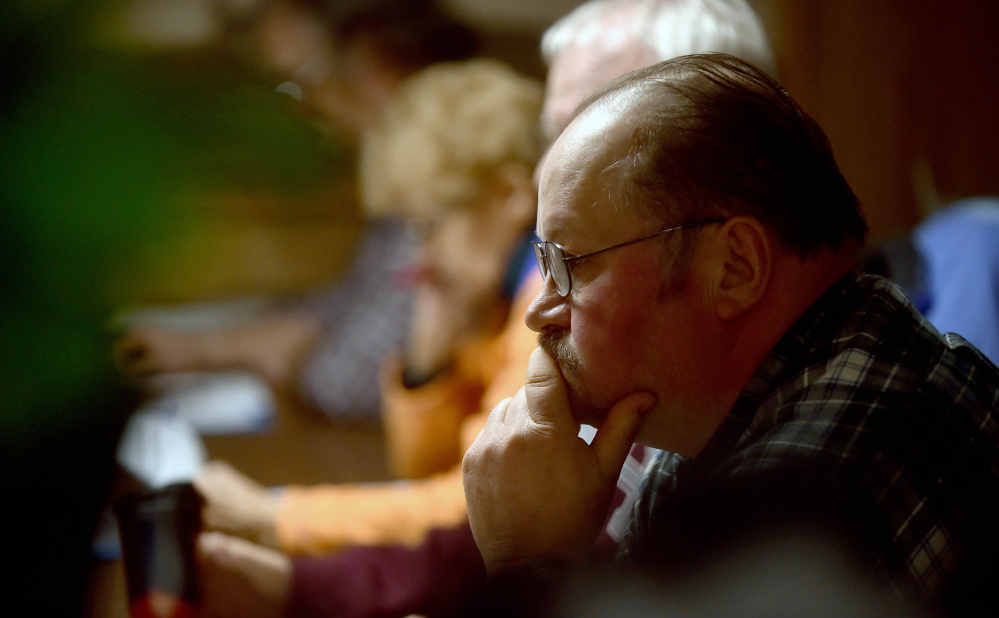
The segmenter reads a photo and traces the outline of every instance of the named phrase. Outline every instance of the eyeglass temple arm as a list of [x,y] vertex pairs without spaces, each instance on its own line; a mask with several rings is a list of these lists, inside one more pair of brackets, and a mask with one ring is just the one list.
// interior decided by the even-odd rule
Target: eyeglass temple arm
[[608,247],[579,255],[571,256],[564,256],[563,262],[569,262],[592,256],[603,252],[633,244],[666,233],[710,223],[727,221],[722,217],[708,217],[674,227],[662,230],[634,239]]

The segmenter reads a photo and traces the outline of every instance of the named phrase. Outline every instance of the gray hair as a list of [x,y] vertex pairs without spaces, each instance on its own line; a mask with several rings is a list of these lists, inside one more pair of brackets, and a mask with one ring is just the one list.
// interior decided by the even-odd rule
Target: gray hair
[[[774,58],[768,38],[756,14],[745,0],[592,0],[581,5],[555,23],[544,33],[541,44],[542,55],[548,64],[572,44],[585,44],[594,39],[611,37],[626,41],[634,41],[648,49],[657,62],[688,54],[708,52],[722,52],[741,58],[772,75],[776,74]],[[623,20],[608,20],[604,17],[614,11],[633,11],[631,18]]]

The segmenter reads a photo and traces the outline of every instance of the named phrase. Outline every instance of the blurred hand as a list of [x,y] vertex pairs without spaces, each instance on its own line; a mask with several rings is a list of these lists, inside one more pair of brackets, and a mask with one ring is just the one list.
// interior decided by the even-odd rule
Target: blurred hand
[[465,494],[472,531],[490,573],[536,561],[584,559],[600,531],[622,467],[645,412],[654,405],[654,395],[643,392],[628,394],[613,406],[590,446],[578,436],[579,427],[570,411],[565,383],[554,359],[538,348],[530,358],[526,385],[514,398],[505,400],[492,411],[486,426],[463,458]]
[[134,327],[116,342],[114,354],[117,365],[125,375],[136,376],[189,371],[245,370],[254,372],[276,389],[284,389],[293,384],[301,363],[322,331],[323,325],[316,317],[304,314],[289,313],[271,315],[230,327],[187,331],[151,326]]
[[289,313],[271,315],[240,326],[215,332],[209,341],[210,365],[214,368],[233,368],[248,369],[258,374],[273,387],[280,390],[290,388],[295,382],[302,363],[322,332],[324,326],[316,317],[304,314]]
[[198,540],[197,551],[200,572],[202,616],[206,618],[274,618],[286,615],[291,584],[292,568],[290,558],[279,551],[256,545],[243,539],[232,537],[216,532],[210,532],[201,534]]
[[217,530],[245,538],[266,546],[276,547],[275,526],[278,498],[267,489],[222,461],[212,461],[207,464],[192,482],[204,498],[206,503],[202,513],[203,522],[206,529]]
[[168,328],[148,326],[139,326],[131,329],[116,342],[114,348],[114,356],[117,366],[125,375],[136,376],[144,376],[153,374],[189,371],[196,368],[197,360],[197,341],[191,335]]

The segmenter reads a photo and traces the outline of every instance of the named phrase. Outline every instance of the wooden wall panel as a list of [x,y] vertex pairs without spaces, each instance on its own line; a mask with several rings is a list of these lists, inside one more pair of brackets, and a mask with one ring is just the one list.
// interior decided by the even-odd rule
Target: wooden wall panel
[[828,132],[843,171],[863,202],[874,237],[913,225],[929,210],[952,198],[985,193],[999,194],[999,69],[999,5],[991,0],[959,0],[944,3],[925,0],[763,0],[756,2],[773,36],[782,82]]

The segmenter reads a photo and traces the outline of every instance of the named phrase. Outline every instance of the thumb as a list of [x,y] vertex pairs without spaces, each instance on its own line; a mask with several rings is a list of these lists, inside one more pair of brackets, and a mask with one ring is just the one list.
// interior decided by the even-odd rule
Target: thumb
[[538,346],[530,356],[524,390],[530,416],[535,422],[561,425],[567,423],[575,428],[575,422],[572,418],[569,409],[568,393],[557,363],[553,357]]
[[617,478],[634,441],[645,415],[656,404],[656,396],[647,391],[639,391],[625,396],[613,405],[591,443],[591,447],[596,456],[602,476],[606,479]]

